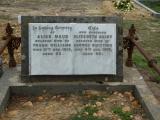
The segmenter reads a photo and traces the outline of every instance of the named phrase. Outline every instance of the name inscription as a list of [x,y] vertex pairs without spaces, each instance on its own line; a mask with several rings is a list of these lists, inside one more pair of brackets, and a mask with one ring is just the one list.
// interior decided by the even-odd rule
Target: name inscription
[[29,45],[30,49],[29,54],[29,61],[30,65],[29,69],[30,75],[71,75],[106,74],[116,74],[116,24],[109,24],[87,23],[29,23]]

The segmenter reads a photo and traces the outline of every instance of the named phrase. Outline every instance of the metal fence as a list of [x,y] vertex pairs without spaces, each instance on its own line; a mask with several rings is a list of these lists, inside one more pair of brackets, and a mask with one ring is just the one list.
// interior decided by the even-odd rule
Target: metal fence
[[[148,62],[149,67],[153,68],[160,76],[160,69],[157,64],[157,61],[152,57],[147,54],[144,49],[140,46],[138,42],[137,43],[138,37],[136,35],[136,30],[134,24],[132,24],[130,28],[127,36],[123,37],[123,41],[124,49],[127,49],[127,52],[128,54],[126,62],[125,61],[126,66],[131,67],[133,66],[132,53],[133,55],[134,47],[138,47],[137,48],[139,51],[145,58]],[[21,37],[16,37],[13,33],[13,29],[9,23],[8,23],[6,27],[6,35],[2,37],[3,41],[1,44],[0,51],[0,76],[2,75],[3,71],[3,64],[1,56],[3,52],[5,49],[6,48],[8,49],[9,61],[9,67],[14,67],[16,66],[16,62],[14,56],[14,50],[19,48],[19,47],[21,43]]]

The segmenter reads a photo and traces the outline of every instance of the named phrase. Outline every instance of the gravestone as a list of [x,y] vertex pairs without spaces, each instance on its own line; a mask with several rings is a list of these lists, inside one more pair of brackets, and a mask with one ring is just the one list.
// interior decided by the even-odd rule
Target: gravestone
[[118,17],[86,17],[52,16],[22,16],[22,27],[21,25],[22,33],[22,80],[28,80],[57,81],[75,81],[80,80],[95,81],[103,81],[107,80],[112,81],[123,81],[123,60],[122,35],[122,19]]

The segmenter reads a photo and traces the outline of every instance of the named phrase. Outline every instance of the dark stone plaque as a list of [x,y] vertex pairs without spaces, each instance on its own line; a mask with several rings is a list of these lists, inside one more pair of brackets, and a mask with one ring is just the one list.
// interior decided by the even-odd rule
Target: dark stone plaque
[[118,17],[82,17],[54,16],[39,16],[35,17],[29,16],[22,16],[22,79],[27,81],[31,80],[50,81],[85,81],[106,81],[104,80],[113,81],[123,81],[123,70],[122,55],[123,51],[122,44],[122,19]]

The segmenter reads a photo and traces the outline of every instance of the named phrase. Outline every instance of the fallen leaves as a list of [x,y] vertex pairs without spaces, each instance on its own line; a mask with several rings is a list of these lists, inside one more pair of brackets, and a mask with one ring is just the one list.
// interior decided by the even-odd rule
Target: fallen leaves
[[96,104],[97,107],[101,107],[102,106],[102,102],[97,101]]
[[44,100],[43,96],[39,96],[37,99],[39,100],[37,101],[43,101]]
[[13,111],[9,111],[8,114],[11,118],[12,117],[16,116],[19,112],[18,110],[11,110]]
[[28,101],[22,104],[24,105],[21,106],[28,108],[32,108],[33,107],[33,103],[30,101]]
[[131,108],[128,106],[124,106],[122,109],[123,112],[131,112]]

